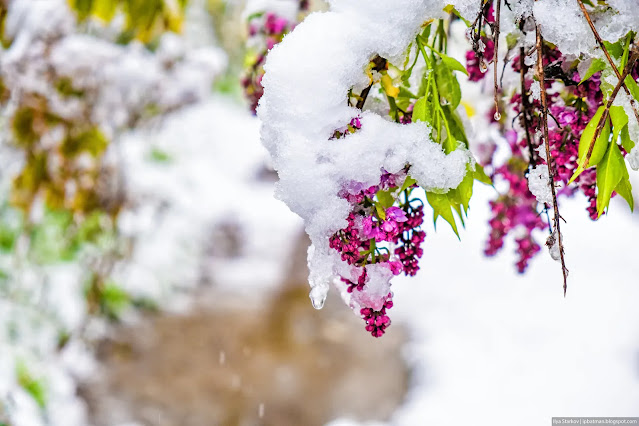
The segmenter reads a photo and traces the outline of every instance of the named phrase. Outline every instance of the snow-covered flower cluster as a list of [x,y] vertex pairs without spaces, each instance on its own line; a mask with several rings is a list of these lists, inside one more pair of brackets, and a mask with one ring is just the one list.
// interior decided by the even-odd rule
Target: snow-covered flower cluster
[[[257,110],[262,123],[262,141],[271,153],[280,177],[276,194],[304,219],[313,244],[309,252],[311,296],[314,306],[321,307],[333,277],[349,305],[366,320],[368,331],[378,338],[388,325],[386,310],[392,296],[390,278],[401,272],[415,274],[424,234],[419,228],[423,215],[422,207],[403,190],[415,184],[426,190],[446,220],[452,219],[452,209],[462,206],[466,200],[452,198],[469,171],[471,192],[475,164],[466,148],[463,128],[450,129],[459,120],[455,110],[459,102],[452,87],[457,83],[452,72],[456,64],[442,53],[426,55],[414,44],[413,61],[422,58],[416,75],[430,75],[429,92],[416,95],[402,93],[397,85],[403,78],[390,63],[403,63],[406,49],[420,32],[425,45],[432,43],[422,24],[430,18],[444,17],[444,12],[438,8],[424,6],[423,2],[402,1],[398,4],[369,3],[365,6],[335,2],[330,12],[311,15],[269,53],[265,66],[264,93]],[[391,109],[384,108],[381,101],[387,98],[393,100]],[[435,112],[426,114],[426,102]],[[407,65],[404,78],[410,77]]]

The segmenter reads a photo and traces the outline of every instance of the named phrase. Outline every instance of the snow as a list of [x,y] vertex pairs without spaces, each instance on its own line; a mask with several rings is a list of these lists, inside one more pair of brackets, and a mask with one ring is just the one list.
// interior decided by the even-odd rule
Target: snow
[[528,180],[528,186],[531,193],[537,198],[538,202],[542,204],[553,205],[553,200],[548,171],[548,165],[542,164],[534,167],[529,173],[527,178]]

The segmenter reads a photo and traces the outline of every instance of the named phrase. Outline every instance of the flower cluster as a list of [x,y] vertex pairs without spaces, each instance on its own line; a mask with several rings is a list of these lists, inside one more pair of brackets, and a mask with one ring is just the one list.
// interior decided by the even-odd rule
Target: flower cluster
[[408,276],[414,276],[419,268],[418,259],[424,254],[421,245],[425,238],[425,232],[419,229],[423,221],[423,204],[414,205],[416,200],[410,198],[413,185],[407,185],[407,168],[397,173],[382,172],[379,184],[364,188],[355,182],[339,194],[353,206],[347,220],[347,226],[334,234],[329,241],[330,247],[340,253],[341,259],[346,265],[340,272],[339,283],[346,286],[347,293],[351,295],[351,304],[355,309],[359,309],[366,323],[366,329],[375,337],[380,337],[391,323],[385,311],[392,307],[392,294],[390,290],[390,281],[392,277],[403,273]]
[[[533,236],[533,230],[544,230],[550,228],[544,211],[553,206],[541,204],[530,191],[527,182],[528,172],[538,164],[546,168],[545,150],[539,137],[541,122],[541,104],[539,100],[539,83],[535,83],[526,69],[521,70],[522,61],[516,56],[512,62],[512,71],[524,73],[526,93],[523,98],[520,93],[512,94],[509,104],[512,114],[519,119],[513,129],[506,132],[506,139],[509,143],[510,157],[502,166],[494,165],[492,155],[485,162],[493,168],[492,179],[508,183],[508,190],[490,203],[492,216],[489,222],[491,228],[485,252],[488,257],[497,254],[502,247],[504,238],[510,233],[514,234],[519,258],[516,264],[517,269],[521,274],[525,271],[531,258],[540,251],[540,246]],[[544,48],[544,65],[547,74],[553,75],[554,81],[547,80],[545,84],[549,113],[549,142],[551,158],[551,166],[555,172],[554,183],[558,197],[572,196],[578,190],[588,198],[587,212],[592,220],[597,220],[595,169],[587,169],[570,186],[568,183],[578,166],[578,148],[581,135],[596,111],[604,103],[600,85],[600,72],[579,85],[581,79],[577,70],[562,71],[564,56],[556,49]],[[475,53],[470,50],[468,57]]]
[[[261,82],[264,75],[264,71],[263,67],[268,52],[277,44],[282,41],[283,37],[295,27],[296,23],[271,11],[262,13],[252,14],[249,18],[248,24],[249,42],[251,46],[245,60],[245,64],[246,68],[241,79],[241,83],[245,96],[249,103],[251,111],[255,113],[259,100],[263,94],[263,88]],[[298,3],[298,9],[300,13],[306,11],[310,3],[306,0],[300,0]]]

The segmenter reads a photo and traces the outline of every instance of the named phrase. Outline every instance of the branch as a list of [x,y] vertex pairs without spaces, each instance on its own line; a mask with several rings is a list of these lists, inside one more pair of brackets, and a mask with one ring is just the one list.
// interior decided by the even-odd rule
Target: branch
[[520,47],[520,56],[519,60],[520,64],[520,74],[522,105],[522,113],[527,145],[529,151],[531,168],[536,165],[536,154],[532,142],[530,132],[530,128],[528,112],[530,107],[525,85],[525,76],[527,68],[525,64],[524,47]]
[[627,64],[623,74],[620,78],[611,95],[599,120],[594,136],[590,143],[585,159],[578,166],[585,169],[589,163],[594,147],[596,141],[600,136],[603,128],[609,115],[609,111],[621,87],[625,86],[624,81],[626,77],[630,72],[635,63],[639,57],[639,53],[634,51]]
[[494,78],[494,91],[495,115],[495,119],[500,116],[498,98],[499,98],[498,77],[498,49],[499,45],[500,23],[500,16],[501,0],[497,0],[497,4],[495,16],[494,35],[494,54],[493,58]]
[[632,110],[638,123],[639,123],[639,112],[638,112],[634,97],[631,94],[624,82],[625,78],[620,75],[619,71],[613,61],[598,32],[595,27],[587,10],[584,5],[582,0],[577,0],[582,11],[588,23],[597,42],[604,53],[609,63],[623,87],[625,92],[629,98]]
[[567,287],[567,275],[568,271],[565,264],[564,251],[560,226],[560,217],[554,182],[555,172],[552,163],[548,133],[548,119],[547,98],[545,82],[545,77],[543,65],[543,56],[542,52],[543,40],[541,34],[540,26],[536,24],[536,39],[537,55],[536,74],[541,86],[542,121],[543,131],[543,137],[545,146],[547,169],[548,167],[549,181],[553,202],[554,216],[553,218],[554,228],[557,234],[557,243],[559,246],[560,259],[562,268],[564,296],[566,295]]

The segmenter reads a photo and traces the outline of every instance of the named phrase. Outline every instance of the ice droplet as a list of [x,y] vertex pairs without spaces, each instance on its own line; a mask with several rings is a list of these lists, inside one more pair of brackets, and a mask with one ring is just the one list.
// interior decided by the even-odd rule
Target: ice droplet
[[483,73],[485,73],[488,69],[488,65],[485,59],[482,58],[479,64],[480,71]]
[[499,111],[496,111],[494,115],[494,117],[495,121],[499,121],[501,119],[501,115]]
[[315,309],[319,310],[323,308],[327,295],[327,290],[328,290],[327,286],[319,286],[319,285],[312,288],[309,294],[310,300],[311,298],[312,305]]

